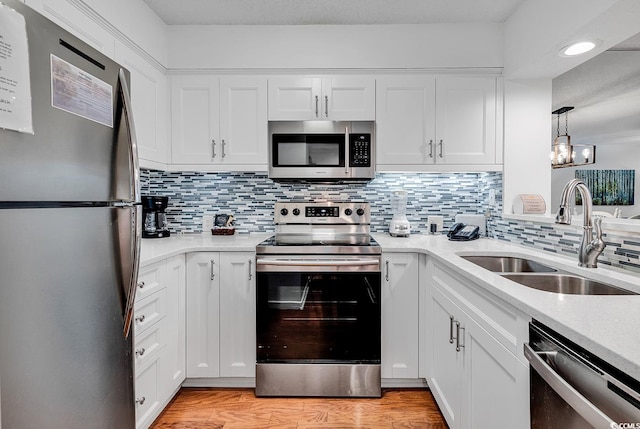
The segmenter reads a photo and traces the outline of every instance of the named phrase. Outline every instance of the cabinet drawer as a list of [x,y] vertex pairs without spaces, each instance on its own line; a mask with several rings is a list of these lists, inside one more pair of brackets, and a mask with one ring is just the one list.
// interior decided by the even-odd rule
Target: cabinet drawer
[[166,314],[166,288],[163,288],[155,293],[135,303],[134,310],[134,336],[140,334],[152,325],[162,319]]
[[480,286],[474,285],[471,281],[450,272],[436,264],[434,271],[433,280],[433,286],[440,290],[475,320],[484,329],[488,332],[513,354],[518,355],[518,312],[514,307],[482,290]]
[[159,352],[166,343],[166,334],[165,321],[162,320],[157,323],[155,323],[147,329],[141,334],[137,334],[135,337],[134,354],[135,370],[137,374],[150,362],[156,358]]
[[144,371],[143,371],[135,378],[135,402],[136,424],[136,428],[148,427],[158,412],[159,412],[160,400],[158,380],[159,364],[157,357]]
[[150,265],[140,269],[138,277],[138,284],[136,292],[136,302],[141,300],[161,289],[167,285],[163,284],[166,274],[165,276],[166,269],[166,261],[162,261],[157,263]]

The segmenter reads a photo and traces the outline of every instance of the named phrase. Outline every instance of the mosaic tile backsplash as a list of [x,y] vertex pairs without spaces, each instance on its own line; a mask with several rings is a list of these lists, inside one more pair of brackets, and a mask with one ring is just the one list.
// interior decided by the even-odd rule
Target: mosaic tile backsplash
[[[391,218],[391,193],[395,190],[405,190],[408,194],[407,217],[411,223],[412,233],[426,233],[428,215],[443,215],[445,231],[452,225],[456,214],[487,214],[487,234],[494,238],[555,253],[577,255],[581,237],[579,231],[570,227],[502,219],[502,176],[501,172],[462,173],[378,173],[373,181],[361,184],[333,185],[278,183],[268,179],[265,173],[235,173],[167,172],[152,170],[142,170],[142,194],[169,196],[168,221],[171,232],[202,233],[202,216],[220,213],[230,213],[236,216],[236,233],[273,232],[273,203],[278,200],[305,199],[312,200],[321,199],[366,201],[372,203],[372,232],[386,232]],[[640,273],[640,234],[619,234],[605,231],[604,238],[607,246],[599,261],[604,264]],[[495,205],[488,205],[490,190],[495,191]]]
[[[390,199],[392,191],[402,189],[408,192],[407,216],[411,224],[413,234],[427,232],[427,216],[432,215],[443,215],[445,229],[449,227],[458,213],[473,214],[485,213],[490,188],[496,190],[496,201],[501,201],[502,173],[440,173],[406,174],[387,173],[377,174],[375,179],[367,183],[332,185],[280,183],[269,180],[265,173],[236,173],[168,172],[152,170],[142,170],[142,195],[160,195],[170,197],[167,215],[170,231],[192,233],[202,232],[202,216],[228,212],[236,217],[236,232],[241,233],[274,231],[273,218],[274,203],[279,200],[304,199],[353,200],[370,202],[372,209],[372,232],[386,232],[392,216]],[[496,213],[500,213],[502,208],[496,208]]]

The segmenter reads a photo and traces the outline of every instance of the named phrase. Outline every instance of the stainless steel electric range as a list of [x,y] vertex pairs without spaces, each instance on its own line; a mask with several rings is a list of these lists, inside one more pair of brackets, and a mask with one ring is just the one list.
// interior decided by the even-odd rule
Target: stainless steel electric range
[[276,203],[275,210],[276,233],[273,237],[257,246],[257,351],[256,396],[288,396],[381,397],[380,359],[381,351],[381,248],[370,236],[370,205],[362,202],[329,202],[291,201]]

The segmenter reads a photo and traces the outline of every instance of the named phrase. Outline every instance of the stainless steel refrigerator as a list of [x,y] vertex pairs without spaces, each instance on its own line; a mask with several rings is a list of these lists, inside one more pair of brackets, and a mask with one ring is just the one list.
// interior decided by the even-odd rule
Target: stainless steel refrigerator
[[[1,0],[3,17],[25,19],[29,73],[17,85],[30,82],[33,133],[16,131],[0,122],[0,293],[0,420],[2,429],[59,428],[135,428],[135,420],[131,322],[139,261],[141,213],[139,206],[139,172],[128,88],[129,73],[118,64],[16,0]],[[19,31],[0,25],[0,60],[13,61],[21,59]],[[7,80],[0,61],[0,89],[7,93]],[[0,93],[0,109],[10,107],[11,100],[3,100]],[[15,43],[7,58],[6,45]]]

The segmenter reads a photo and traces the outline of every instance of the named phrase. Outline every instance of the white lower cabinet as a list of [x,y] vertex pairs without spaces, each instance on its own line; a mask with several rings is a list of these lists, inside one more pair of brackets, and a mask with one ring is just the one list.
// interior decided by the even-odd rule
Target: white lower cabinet
[[[528,397],[528,366],[513,353],[519,342],[514,335],[521,320],[515,309],[488,299],[483,301],[479,294],[466,294],[468,287],[452,276],[442,275],[443,271],[435,266],[433,275],[430,279],[431,294],[430,311],[432,347],[431,366],[428,384],[450,428],[495,428],[500,427],[529,428]],[[495,322],[508,315],[512,309],[513,324],[502,326],[503,332]],[[485,326],[502,333],[504,338],[490,334]]]
[[255,377],[255,281],[254,252],[199,252],[187,254],[187,354],[187,378],[248,377]]
[[136,429],[148,428],[177,391],[185,377],[184,346],[185,336],[184,328],[185,304],[184,298],[185,284],[185,257],[181,255],[161,261],[140,269],[134,311],[133,329],[134,339],[133,343],[135,389]]
[[414,253],[385,253],[383,257],[382,274],[382,290],[381,294],[382,310],[381,320],[382,330],[381,370],[382,378],[393,379],[417,379],[419,375],[419,357],[418,312],[419,308],[418,277],[418,255]]

